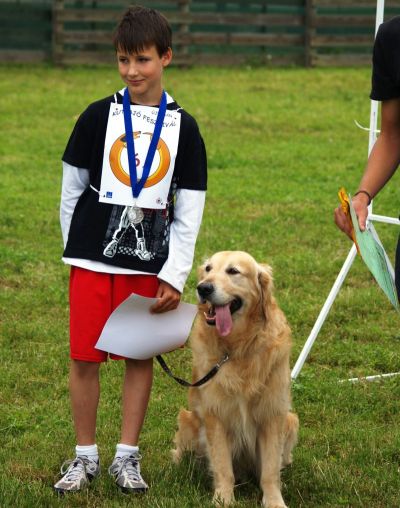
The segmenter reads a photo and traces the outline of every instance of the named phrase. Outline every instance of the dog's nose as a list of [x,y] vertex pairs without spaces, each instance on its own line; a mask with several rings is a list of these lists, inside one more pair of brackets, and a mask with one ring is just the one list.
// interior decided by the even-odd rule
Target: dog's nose
[[209,296],[214,292],[214,287],[212,283],[208,283],[204,282],[206,283],[200,283],[197,287],[197,291],[200,297],[205,299]]

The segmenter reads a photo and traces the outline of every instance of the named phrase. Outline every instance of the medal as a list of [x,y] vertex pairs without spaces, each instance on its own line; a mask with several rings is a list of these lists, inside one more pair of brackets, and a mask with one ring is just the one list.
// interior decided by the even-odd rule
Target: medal
[[138,224],[142,221],[144,217],[144,213],[142,209],[136,206],[128,206],[127,209],[127,214],[129,222],[134,225]]
[[[153,133],[143,167],[142,177],[138,181],[137,176],[133,130],[132,125],[132,118],[130,104],[130,98],[128,88],[126,87],[124,92],[123,101],[123,109],[125,129],[127,150],[128,154],[128,161],[130,177],[130,182],[132,189],[133,198],[136,199],[139,195],[145,184],[149,176],[151,167],[160,137],[166,110],[167,100],[165,91],[163,91]],[[138,208],[134,206],[133,208]]]

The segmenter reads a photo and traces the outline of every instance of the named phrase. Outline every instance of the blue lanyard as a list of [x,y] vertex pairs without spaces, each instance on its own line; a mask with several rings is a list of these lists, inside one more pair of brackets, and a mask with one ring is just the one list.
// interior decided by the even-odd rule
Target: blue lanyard
[[140,180],[137,179],[137,174],[135,156],[134,137],[133,133],[130,103],[130,98],[127,86],[124,91],[123,102],[123,108],[125,129],[128,158],[129,171],[133,197],[137,199],[148,178],[160,137],[162,127],[165,115],[167,103],[166,93],[163,91],[158,113],[153,134],[143,167],[143,172]]

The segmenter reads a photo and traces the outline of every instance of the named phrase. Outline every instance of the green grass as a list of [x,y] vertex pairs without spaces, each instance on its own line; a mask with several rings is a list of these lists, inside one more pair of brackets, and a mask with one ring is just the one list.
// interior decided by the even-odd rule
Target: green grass
[[[99,412],[98,438],[104,473],[91,490],[58,501],[51,489],[61,462],[73,453],[74,440],[68,400],[68,268],[61,263],[62,244],[58,221],[62,152],[77,117],[87,104],[122,87],[114,68],[74,68],[62,70],[44,66],[4,66],[0,68],[1,247],[0,480],[0,506],[37,507],[204,507],[211,506],[211,482],[205,467],[188,458],[177,468],[169,459],[178,408],[186,403],[186,390],[169,379],[156,365],[153,393],[141,439],[144,475],[152,486],[148,496],[130,499],[118,493],[105,472],[119,437],[122,364],[110,362],[102,368],[102,397]],[[209,188],[206,209],[196,251],[195,266],[216,250],[237,249],[249,251],[258,261],[270,263],[274,268],[276,296],[292,327],[294,342],[292,364],[296,360],[351,246],[334,225],[332,218],[340,185],[354,192],[367,157],[368,135],[354,126],[354,118],[367,127],[369,120],[370,69],[276,69],[246,68],[226,69],[168,69],[165,79],[166,88],[198,121],[207,145],[209,164]],[[400,377],[375,383],[339,384],[338,379],[400,370],[399,319],[359,258],[356,259],[293,389],[293,401],[302,425],[292,467],[283,472],[283,494],[290,507],[398,507],[399,503],[400,422]],[[397,217],[400,191],[398,174],[374,202],[376,213]],[[186,378],[190,376],[190,353],[188,349],[169,354],[167,359],[174,372]],[[238,507],[254,507],[260,502],[260,491],[255,483],[237,487]],[[376,224],[378,232],[392,260],[399,230],[396,226]],[[193,269],[183,298],[195,303],[195,273]]]

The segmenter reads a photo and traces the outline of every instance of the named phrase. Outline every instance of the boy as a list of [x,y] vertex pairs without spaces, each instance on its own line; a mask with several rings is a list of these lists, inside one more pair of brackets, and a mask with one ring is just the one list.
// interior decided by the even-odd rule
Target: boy
[[[172,58],[171,29],[166,19],[157,11],[137,6],[127,10],[117,27],[114,38],[119,73],[126,86],[124,90],[90,105],[77,121],[63,156],[63,179],[60,217],[65,247],[63,261],[71,266],[70,289],[70,344],[71,350],[70,395],[77,442],[75,459],[65,462],[61,470],[63,477],[53,486],[58,493],[79,491],[101,472],[95,436],[97,407],[99,399],[99,364],[107,359],[107,354],[94,348],[105,323],[112,311],[132,293],[159,298],[150,311],[157,313],[176,309],[193,261],[194,249],[204,207],[207,173],[205,148],[195,120],[178,105],[162,88],[162,75]],[[148,403],[152,381],[152,359],[142,361],[125,359],[126,370],[123,387],[121,439],[109,471],[123,492],[145,492],[148,487],[141,475],[138,442]]]
[[[400,54],[399,50],[400,44],[400,15],[380,25],[374,45],[371,99],[381,101],[381,132],[372,150],[357,191],[351,201],[358,218],[360,229],[365,230],[368,213],[368,207],[372,200],[385,185],[395,172],[400,162]],[[340,207],[335,210],[334,220],[339,228],[351,238],[351,229],[347,219]],[[397,292],[400,299],[400,239],[396,249],[395,279]]]

